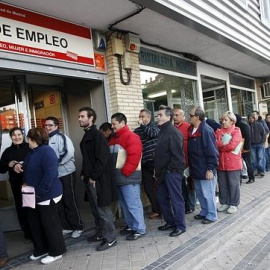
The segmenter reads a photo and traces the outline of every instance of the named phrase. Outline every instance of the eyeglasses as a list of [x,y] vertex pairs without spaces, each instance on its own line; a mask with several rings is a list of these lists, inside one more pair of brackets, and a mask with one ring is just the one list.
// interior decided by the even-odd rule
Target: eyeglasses
[[53,124],[46,124],[43,126],[47,127],[45,126],[51,127],[55,125]]
[[188,115],[191,117],[189,118],[196,116],[192,114]]

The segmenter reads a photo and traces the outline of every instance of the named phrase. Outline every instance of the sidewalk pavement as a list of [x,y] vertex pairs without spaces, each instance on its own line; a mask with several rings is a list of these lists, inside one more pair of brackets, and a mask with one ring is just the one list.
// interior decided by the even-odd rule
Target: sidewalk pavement
[[[194,270],[227,269],[256,269],[263,270],[269,269],[270,253],[268,246],[270,239],[270,173],[266,173],[265,177],[256,179],[255,183],[246,185],[244,180],[241,189],[241,202],[238,212],[232,215],[224,213],[218,213],[219,221],[204,226],[200,221],[194,219],[194,215],[199,213],[199,205],[194,213],[186,215],[187,232],[177,237],[169,237],[169,232],[161,232],[156,229],[165,222],[159,219],[151,220],[146,217],[147,232],[146,236],[136,241],[127,241],[123,235],[117,234],[117,246],[102,252],[96,251],[97,243],[87,243],[86,238],[93,234],[93,230],[86,231],[79,239],[66,239],[67,251],[62,259],[48,265],[42,265],[39,261],[32,262],[29,258],[30,253],[11,259],[3,269],[36,270],[46,269],[103,270],[134,270],[143,269],[147,270],[176,269]],[[123,220],[118,220],[116,226],[117,231],[121,230],[124,226]]]

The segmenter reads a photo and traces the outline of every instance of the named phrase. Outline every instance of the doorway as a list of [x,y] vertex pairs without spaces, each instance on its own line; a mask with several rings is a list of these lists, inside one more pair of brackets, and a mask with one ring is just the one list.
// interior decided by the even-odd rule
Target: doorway
[[[86,223],[86,228],[93,227],[93,219],[90,212],[89,203],[84,201],[84,197],[85,189],[83,184],[79,179],[79,174],[81,166],[81,158],[79,144],[84,132],[79,126],[77,121],[78,109],[84,106],[91,106],[96,110],[98,117],[97,125],[107,121],[107,114],[105,94],[103,81],[88,80],[72,78],[42,75],[40,74],[23,74],[19,72],[0,71],[0,118],[3,129],[2,144],[0,156],[6,148],[11,145],[11,141],[9,137],[9,130],[14,127],[21,126],[26,134],[30,128],[37,127],[44,127],[45,118],[49,116],[54,116],[59,119],[60,126],[60,130],[69,136],[73,142],[75,150],[75,160],[78,174],[77,179],[76,194],[83,221]],[[28,245],[24,245],[24,238],[17,219],[13,197],[8,180],[8,174],[0,174],[0,216],[8,246],[9,256],[12,257],[25,253],[32,250],[32,244]]]
[[205,115],[208,118],[213,119],[218,122],[220,121],[220,117],[224,112],[228,111],[228,103],[227,94],[226,81],[206,76],[201,76],[202,87],[203,99]]

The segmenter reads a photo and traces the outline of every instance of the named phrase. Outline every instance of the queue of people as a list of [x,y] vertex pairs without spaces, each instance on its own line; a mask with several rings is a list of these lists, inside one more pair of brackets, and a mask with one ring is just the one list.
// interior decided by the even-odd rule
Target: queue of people
[[[145,236],[146,230],[143,205],[141,198],[141,183],[151,204],[152,212],[149,219],[164,218],[165,224],[156,228],[160,231],[170,231],[169,236],[176,237],[186,232],[185,214],[191,214],[195,209],[197,197],[201,208],[194,218],[207,225],[218,220],[218,212],[225,211],[229,214],[235,213],[240,203],[240,191],[242,163],[245,162],[249,177],[247,184],[254,183],[256,176],[263,177],[266,169],[270,168],[270,152],[268,146],[265,151],[265,139],[269,140],[270,115],[266,115],[266,120],[259,119],[256,111],[249,115],[247,124],[240,116],[228,111],[222,114],[220,124],[211,119],[206,119],[204,111],[199,107],[195,107],[190,110],[189,123],[185,121],[185,112],[178,108],[174,110],[168,106],[160,105],[157,116],[157,123],[151,122],[151,112],[143,108],[139,114],[138,128],[132,131],[128,128],[126,116],[120,112],[112,115],[110,123],[103,123],[98,131],[95,124],[97,116],[95,111],[90,107],[79,108],[78,123],[85,133],[80,143],[82,162],[80,177],[85,185],[87,195],[95,222],[95,234],[88,238],[87,242],[97,242],[96,251],[102,251],[118,245],[114,223],[115,213],[114,209],[118,201],[121,207],[126,225],[120,232],[130,242]],[[32,242],[34,249],[30,260],[40,260],[45,265],[62,258],[66,250],[64,235],[69,234],[74,238],[80,237],[85,226],[82,220],[75,196],[76,170],[73,144],[70,138],[59,131],[59,120],[52,116],[45,119],[45,128],[31,128],[27,135],[28,143],[24,140],[23,130],[19,128],[10,129],[12,144],[3,152],[0,162],[0,173],[8,172],[19,222],[24,234],[26,243]],[[34,186],[35,208],[23,207],[21,186]],[[0,226],[0,267],[6,263],[8,257],[2,232]],[[216,193],[218,189],[220,206],[216,206]]]

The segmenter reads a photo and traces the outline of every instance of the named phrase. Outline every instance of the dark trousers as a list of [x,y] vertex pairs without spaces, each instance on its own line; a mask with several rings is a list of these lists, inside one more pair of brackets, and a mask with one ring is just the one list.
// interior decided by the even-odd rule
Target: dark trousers
[[21,188],[22,184],[20,183],[14,183],[15,181],[11,183],[11,187],[15,204],[16,210],[17,215],[20,226],[24,234],[25,239],[32,239],[31,234],[30,226],[29,226],[27,218],[27,208],[26,210],[23,206],[22,208],[22,197]]
[[186,179],[184,176],[182,179],[182,194],[185,204],[185,211],[187,211],[191,209],[189,201],[188,191]]
[[62,233],[62,229],[58,213],[58,207],[52,199],[49,205],[36,205],[36,209],[27,208],[27,213],[29,224],[31,229],[32,237],[34,248],[34,256],[39,256],[43,254],[48,252],[49,255],[54,257],[61,255],[66,252],[66,248],[64,240]]
[[182,194],[182,173],[173,172],[171,173],[166,173],[163,181],[158,184],[158,200],[161,211],[164,218],[165,222],[171,225],[175,225],[177,229],[184,230],[186,229],[185,218],[185,203]]
[[59,213],[61,224],[63,229],[72,230],[83,230],[85,226],[81,219],[80,213],[77,204],[75,196],[75,188],[76,172],[73,172],[73,173],[63,176],[59,178],[62,184],[63,188],[63,194],[62,199],[59,203]]
[[95,219],[96,231],[97,236],[105,238],[108,242],[110,242],[116,239],[114,221],[113,223],[114,218],[110,206],[103,207],[99,207],[97,203],[97,193],[96,188],[92,186],[89,182],[89,181],[85,180],[86,189],[92,213]]
[[154,174],[154,167],[146,164],[147,165],[142,165],[142,182],[144,190],[150,202],[152,207],[152,211],[155,213],[159,213],[159,209],[157,201],[156,181],[153,176]]
[[240,184],[241,170],[229,171],[224,171],[218,170],[217,173],[218,177],[219,193],[219,200],[222,205],[226,205],[225,204],[234,206],[238,206],[240,203]]
[[251,152],[244,152],[243,154],[242,152],[242,157],[244,160],[246,164],[248,174],[249,178],[249,180],[254,180],[254,173],[251,160]]

